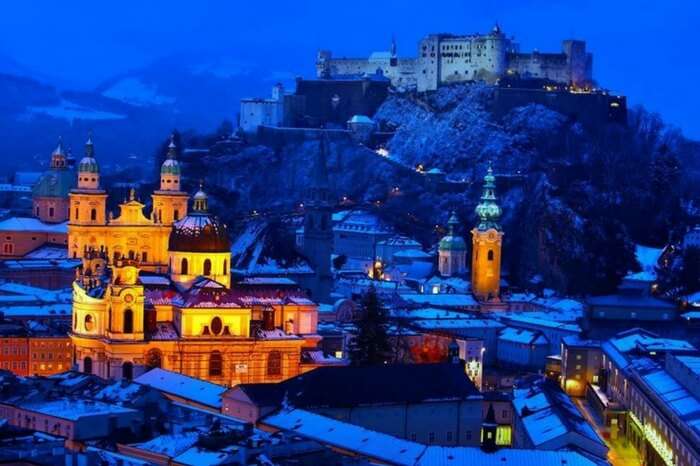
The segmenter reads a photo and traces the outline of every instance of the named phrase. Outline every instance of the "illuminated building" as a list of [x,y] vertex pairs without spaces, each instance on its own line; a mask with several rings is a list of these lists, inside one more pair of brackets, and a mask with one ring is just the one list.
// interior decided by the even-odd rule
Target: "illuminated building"
[[621,436],[635,448],[641,457],[643,464],[653,466],[694,466],[700,462],[700,357],[696,348],[686,341],[659,337],[655,334],[641,329],[633,329],[621,333],[602,344],[602,369],[600,386],[591,384],[590,398],[593,402],[592,406],[599,409],[612,438]]
[[187,195],[180,191],[180,172],[171,142],[169,155],[161,171],[161,189],[154,194],[154,212],[149,220],[142,213],[143,206],[132,193],[129,200],[121,205],[121,216],[106,220],[104,210],[107,193],[99,188],[99,172],[89,146],[79,169],[79,187],[71,193],[72,218],[69,229],[71,253],[82,258],[73,287],[73,317],[71,337],[75,347],[75,361],[79,370],[106,378],[133,378],[152,368],[157,367],[225,385],[280,381],[319,366],[317,362],[302,363],[303,353],[316,347],[321,338],[316,334],[317,307],[296,284],[251,277],[232,284],[230,272],[231,248],[227,226],[208,211],[208,196],[200,189],[193,197],[192,211],[187,214]]
[[73,258],[82,258],[86,250],[103,250],[109,253],[112,260],[124,257],[133,260],[138,260],[140,269],[145,271],[163,273],[167,273],[169,257],[168,244],[173,220],[187,214],[187,194],[180,191],[180,170],[175,157],[175,147],[171,140],[167,159],[161,168],[161,186],[153,195],[154,208],[149,218],[143,214],[144,204],[139,201],[132,189],[128,200],[120,204],[120,214],[116,217],[107,214],[106,205],[108,194],[100,187],[100,171],[95,155],[93,142],[90,138],[85,145],[85,157],[79,162],[77,187],[70,192],[70,214],[68,228],[68,255]]
[[503,232],[500,226],[499,221],[501,214],[501,207],[496,203],[495,188],[495,176],[490,165],[484,180],[484,188],[480,203],[476,206],[476,212],[479,217],[479,222],[476,228],[472,229],[472,293],[481,301],[499,301],[500,287],[501,249]]

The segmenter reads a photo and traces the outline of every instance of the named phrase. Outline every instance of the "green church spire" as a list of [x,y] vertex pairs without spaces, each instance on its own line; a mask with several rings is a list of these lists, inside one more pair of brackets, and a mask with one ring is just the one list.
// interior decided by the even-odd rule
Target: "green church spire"
[[500,231],[500,226],[499,221],[502,211],[496,200],[495,190],[496,186],[491,162],[484,177],[483,193],[481,197],[481,201],[474,210],[479,217],[478,229],[484,231],[492,228],[496,230]]

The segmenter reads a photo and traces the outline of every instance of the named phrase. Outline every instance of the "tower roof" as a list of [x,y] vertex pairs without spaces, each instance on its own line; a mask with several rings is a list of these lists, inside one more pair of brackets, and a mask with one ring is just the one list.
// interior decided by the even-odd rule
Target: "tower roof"
[[89,173],[99,173],[99,167],[96,160],[94,156],[94,144],[92,138],[92,133],[90,132],[87,140],[85,144],[85,155],[80,161],[78,167],[78,172]]
[[229,238],[227,226],[215,216],[208,212],[208,197],[201,187],[193,197],[194,202],[192,212],[174,224],[169,239],[169,250],[184,252],[230,252],[231,243]]
[[50,167],[53,169],[61,169],[66,168],[66,154],[63,145],[62,137],[60,136],[56,147],[52,153]]
[[500,226],[499,222],[502,211],[496,201],[497,199],[495,193],[496,184],[495,183],[496,179],[493,173],[493,169],[490,162],[486,174],[484,177],[483,191],[480,202],[476,207],[475,211],[479,218],[479,222],[477,226],[478,230],[486,230],[493,228],[500,231]]
[[448,223],[448,234],[440,240],[439,246],[439,250],[444,251],[466,251],[466,243],[463,237],[460,236],[455,233],[455,228],[460,223],[454,211],[452,211]]
[[174,141],[174,135],[171,135],[166,159],[163,163],[161,167],[161,174],[165,174],[180,175],[181,171],[180,165],[176,158],[177,154],[177,147]]

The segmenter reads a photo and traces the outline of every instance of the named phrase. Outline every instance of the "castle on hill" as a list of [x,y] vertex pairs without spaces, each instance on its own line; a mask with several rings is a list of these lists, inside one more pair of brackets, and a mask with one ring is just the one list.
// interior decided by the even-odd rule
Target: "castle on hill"
[[338,79],[380,75],[389,79],[394,87],[415,88],[419,91],[432,91],[445,84],[470,81],[481,81],[493,83],[506,76],[550,81],[580,88],[590,87],[593,81],[592,72],[592,55],[586,51],[586,41],[574,40],[563,40],[562,51],[557,53],[520,52],[517,42],[505,35],[497,24],[489,33],[464,35],[446,34],[430,34],[419,41],[416,57],[398,57],[396,44],[393,40],[390,50],[385,52],[374,52],[367,58],[334,58],[329,50],[319,51],[316,65],[317,77],[325,79]]

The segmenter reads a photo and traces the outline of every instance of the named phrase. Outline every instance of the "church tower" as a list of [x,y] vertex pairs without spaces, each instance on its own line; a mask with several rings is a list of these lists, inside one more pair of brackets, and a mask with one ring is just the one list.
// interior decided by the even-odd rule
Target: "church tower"
[[495,177],[490,164],[484,179],[484,186],[481,201],[477,206],[475,210],[479,218],[479,224],[471,231],[472,235],[472,292],[480,301],[498,300],[500,287],[501,251],[503,233],[499,223],[502,208],[496,203],[495,188]]
[[181,167],[176,157],[177,153],[173,135],[171,138],[168,148],[167,157],[161,167],[160,176],[160,189],[155,191],[152,195],[153,207],[152,217],[155,223],[170,225],[187,215],[188,203],[188,196],[186,192],[182,191],[181,184]]
[[109,312],[107,327],[107,335],[110,339],[140,341],[144,339],[144,288],[139,279],[139,269],[137,264],[134,260],[118,259],[112,268],[111,283],[107,291],[108,308]]
[[315,271],[314,282],[312,286],[312,298],[318,302],[329,302],[332,284],[331,265],[331,257],[333,240],[332,221],[332,210],[326,160],[328,147],[327,136],[323,135],[319,145],[319,150],[315,159],[305,207],[303,250],[304,254],[310,262]]
[[78,164],[77,187],[69,193],[70,205],[70,211],[68,231],[69,253],[71,257],[82,257],[84,248],[91,245],[85,240],[88,235],[86,228],[106,225],[106,207],[107,193],[100,186],[100,178],[99,167],[95,158],[93,140],[90,134],[85,145],[85,155]]
[[440,275],[444,277],[448,277],[465,274],[466,269],[466,244],[464,238],[456,234],[455,229],[460,224],[455,212],[452,212],[448,224],[448,235],[442,238],[439,243],[438,252],[439,260],[438,267]]

